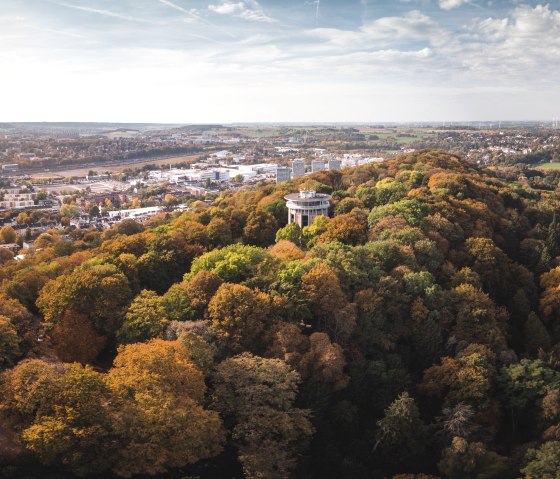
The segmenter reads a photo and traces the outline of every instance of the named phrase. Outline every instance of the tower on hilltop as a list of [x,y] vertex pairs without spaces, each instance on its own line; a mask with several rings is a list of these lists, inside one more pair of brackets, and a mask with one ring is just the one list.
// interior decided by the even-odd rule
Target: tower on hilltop
[[290,194],[284,197],[287,201],[288,215],[288,223],[297,223],[302,228],[313,223],[316,217],[321,215],[328,216],[328,210],[330,205],[331,195],[319,193],[313,190],[303,190],[298,193]]

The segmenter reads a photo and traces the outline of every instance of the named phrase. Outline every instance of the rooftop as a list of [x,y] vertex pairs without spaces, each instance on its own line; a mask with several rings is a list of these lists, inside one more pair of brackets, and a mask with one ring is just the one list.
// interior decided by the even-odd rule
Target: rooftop
[[331,195],[320,193],[318,193],[314,190],[302,190],[298,193],[295,193],[287,195],[284,198],[289,201],[297,201],[302,202],[313,201],[318,199],[327,201],[331,199]]

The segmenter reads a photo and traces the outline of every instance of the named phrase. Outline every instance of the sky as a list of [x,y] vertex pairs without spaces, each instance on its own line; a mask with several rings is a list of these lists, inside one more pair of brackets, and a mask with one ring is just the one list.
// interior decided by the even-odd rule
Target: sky
[[481,0],[0,0],[0,121],[78,121],[200,123],[265,122],[370,122],[551,120],[560,114],[560,2]]

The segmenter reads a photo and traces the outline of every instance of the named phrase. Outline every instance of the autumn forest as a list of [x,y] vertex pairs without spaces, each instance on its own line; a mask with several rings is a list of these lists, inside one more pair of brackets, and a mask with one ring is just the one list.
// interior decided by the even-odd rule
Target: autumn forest
[[[432,150],[410,153],[382,163],[318,173],[281,184],[252,186],[221,193],[213,202],[193,201],[188,212],[162,213],[143,225],[127,218],[103,233],[93,229],[42,233],[24,260],[0,259],[0,478],[13,479],[92,477],[225,478],[270,479],[298,478],[407,479],[549,479],[560,477],[560,205],[557,193],[507,181],[456,156]],[[303,229],[289,221],[284,196],[304,188],[332,195],[330,217],[321,216]],[[0,233],[7,241],[16,233],[5,226]]]

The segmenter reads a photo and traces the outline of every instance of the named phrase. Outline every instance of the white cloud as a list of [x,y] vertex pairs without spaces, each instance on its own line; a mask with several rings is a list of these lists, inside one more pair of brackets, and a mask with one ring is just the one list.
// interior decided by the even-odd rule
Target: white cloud
[[468,0],[439,0],[439,7],[445,10],[449,10],[457,8],[465,4],[467,4],[471,2]]
[[330,28],[317,28],[309,31],[308,35],[317,37],[335,45],[346,48],[356,47],[367,48],[372,44],[380,45],[388,45],[406,41],[423,42],[431,44],[438,44],[450,42],[450,34],[429,17],[416,10],[407,13],[403,16],[397,17],[383,17],[365,23],[357,30],[345,30]]
[[212,4],[207,7],[214,12],[220,14],[228,15],[235,14],[241,12],[244,8],[244,4],[241,2],[237,3],[225,3],[218,5],[214,5]]
[[225,2],[221,4],[209,4],[208,9],[215,13],[223,15],[229,15],[251,21],[259,22],[272,23],[276,22],[276,20],[266,14],[260,5],[256,0],[245,0],[247,1],[231,2]]
[[508,18],[498,19],[491,18],[481,19],[477,19],[474,23],[472,38],[477,39],[483,39],[486,41],[497,41],[506,37],[509,20]]
[[[560,74],[560,13],[549,6],[513,5],[509,12],[478,18],[466,16],[461,26],[447,20],[448,14],[436,9],[429,14],[417,10],[363,21],[330,24],[340,27],[303,29],[309,22],[309,9],[302,0],[301,21],[276,23],[273,29],[261,17],[269,18],[257,2],[248,0],[217,0],[202,12],[181,7],[189,2],[178,0],[151,0],[152,10],[141,8],[102,10],[79,6],[76,0],[56,0],[69,8],[49,17],[33,10],[8,12],[0,16],[0,43],[11,47],[0,50],[0,71],[11,71],[0,79],[0,91],[29,91],[33,111],[22,109],[19,95],[10,95],[2,109],[4,120],[63,119],[87,120],[192,121],[368,121],[494,118],[535,118],[560,104],[560,91],[555,83]],[[119,28],[83,12],[123,19]],[[255,21],[252,25],[232,21],[232,17]],[[228,38],[223,26],[231,28],[236,37]],[[147,18],[154,23],[137,23],[137,17]],[[80,97],[81,102],[59,100]],[[162,18],[149,12],[164,12]],[[277,6],[273,14],[281,19]],[[70,42],[63,35],[77,37]],[[35,81],[40,70],[42,82]],[[14,20],[24,14],[25,21]]]
[[476,22],[471,31],[478,40],[472,43],[466,42],[463,46],[463,61],[466,66],[476,72],[485,72],[496,77],[503,77],[512,82],[516,81],[528,84],[534,84],[544,81],[547,76],[553,77],[560,75],[560,12],[551,10],[548,5],[538,5],[533,8],[529,6],[523,5],[513,10],[509,18],[495,19],[489,18]]
[[317,40],[310,45],[299,46],[302,58],[300,68],[310,67],[320,71],[334,58],[342,65],[346,65],[346,72],[375,72],[382,61],[383,71],[379,74],[394,73],[398,78],[428,85],[443,85],[450,82],[468,89],[483,86],[533,88],[540,84],[544,89],[549,88],[560,74],[560,11],[554,11],[547,5],[530,6],[522,5],[515,8],[506,17],[476,19],[467,27],[451,30],[421,12],[413,11],[399,17],[385,17],[366,22],[359,29],[345,30],[330,28],[318,28],[307,31],[307,35]]

